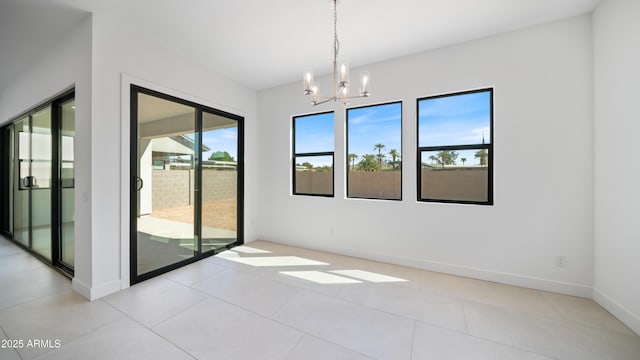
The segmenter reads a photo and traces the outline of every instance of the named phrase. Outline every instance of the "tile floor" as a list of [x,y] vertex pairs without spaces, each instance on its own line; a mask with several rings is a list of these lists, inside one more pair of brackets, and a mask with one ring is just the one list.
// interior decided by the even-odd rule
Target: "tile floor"
[[[21,349],[0,349],[0,359],[347,359],[640,359],[640,338],[593,301],[589,300],[459,277],[259,241],[223,253],[90,303],[70,290],[69,281],[7,241],[0,239],[0,340],[24,340]],[[33,340],[50,340],[43,346],[34,346]]]

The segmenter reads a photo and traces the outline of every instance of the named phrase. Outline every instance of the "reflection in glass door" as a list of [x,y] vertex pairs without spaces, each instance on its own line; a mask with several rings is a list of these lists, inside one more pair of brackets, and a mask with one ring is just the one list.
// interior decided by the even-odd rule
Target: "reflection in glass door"
[[17,169],[17,180],[14,205],[14,239],[51,261],[51,201],[52,149],[51,114],[51,106],[48,106],[28,117],[18,121],[16,125],[16,147],[18,156]]
[[75,127],[75,101],[73,98],[60,104],[60,112],[61,116],[59,128],[60,130],[59,142],[60,168],[60,182],[59,186],[60,190],[60,202],[59,206],[60,212],[60,243],[59,255],[60,261],[68,267],[73,269],[75,262],[74,251],[75,231],[74,233],[75,223],[75,208],[74,204],[75,198],[75,172],[74,149]]
[[31,205],[29,187],[31,179],[30,168],[30,155],[31,125],[30,116],[17,121],[15,124],[15,153],[17,157],[15,164],[14,179],[14,223],[14,230],[13,239],[17,242],[25,246],[30,248],[31,244],[30,239],[30,203]]
[[132,85],[131,90],[131,174],[131,284],[136,283],[241,243],[240,229],[242,169],[241,158],[241,122],[242,118]]
[[31,150],[30,154],[31,176],[29,183],[29,191],[31,194],[31,225],[32,235],[31,248],[35,251],[50,261],[52,257],[52,237],[51,226],[52,216],[51,212],[52,162],[52,141],[51,118],[51,106],[32,114]]

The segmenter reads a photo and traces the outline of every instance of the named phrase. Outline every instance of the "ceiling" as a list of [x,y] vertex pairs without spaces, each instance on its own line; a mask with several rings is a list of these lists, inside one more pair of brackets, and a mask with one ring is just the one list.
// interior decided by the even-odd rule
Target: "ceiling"
[[[196,62],[244,85],[257,90],[268,88],[300,80],[304,70],[313,69],[317,75],[331,72],[333,15],[331,0],[86,0],[0,0],[0,91],[81,22],[90,13],[116,17],[119,24],[180,54],[188,54]],[[414,53],[443,47],[522,28],[591,12],[601,0],[338,0],[338,33],[341,44],[341,58],[349,61],[352,66],[360,66]]]
[[195,120],[196,109],[192,107],[146,94],[140,93],[138,97],[138,123],[146,123],[171,118],[188,114]]

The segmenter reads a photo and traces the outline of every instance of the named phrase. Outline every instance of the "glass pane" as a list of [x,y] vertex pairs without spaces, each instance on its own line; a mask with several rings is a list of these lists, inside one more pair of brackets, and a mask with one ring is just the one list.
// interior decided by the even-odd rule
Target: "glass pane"
[[[194,229],[194,206],[195,132],[195,108],[146,94],[138,94],[138,115],[137,218],[137,273],[142,274],[193,257],[197,248]],[[159,162],[166,166],[158,167]]]
[[401,174],[400,170],[392,171],[357,171],[349,171],[348,186],[348,197],[359,198],[376,199],[401,200]]
[[333,178],[333,156],[297,156],[295,159],[296,163],[295,180],[295,194],[321,195],[333,195]]
[[74,266],[74,215],[75,211],[74,206],[75,191],[74,186],[74,148],[75,126],[75,101],[72,100],[62,104],[61,133],[60,145],[61,163],[61,224],[61,260],[65,263],[72,267]]
[[328,113],[294,117],[295,139],[295,153],[330,152],[334,151],[334,113]]
[[421,152],[421,199],[428,200],[439,200],[484,202],[488,201],[488,164],[489,154],[487,149],[477,149],[473,150],[459,150],[425,151]]
[[237,195],[238,125],[235,120],[209,113],[203,112],[202,153],[203,151],[202,180],[202,251],[204,252],[221,248],[236,242],[237,238]]
[[29,227],[30,207],[29,190],[28,183],[30,179],[30,118],[24,118],[15,123],[15,152],[18,157],[16,166],[14,199],[14,239],[25,246],[29,247]]
[[51,107],[49,106],[32,115],[31,150],[31,179],[30,183],[31,199],[31,214],[32,242],[31,246],[33,250],[51,260],[51,186],[52,164],[52,142],[51,119]]
[[478,92],[423,99],[418,102],[418,117],[419,147],[426,147],[454,145],[470,145],[491,143],[490,133],[491,107],[491,90]]
[[401,199],[401,191],[402,107],[401,103],[395,103],[351,109],[347,109],[347,123],[348,137],[347,141],[348,157],[348,189],[347,196],[352,197],[379,199]]

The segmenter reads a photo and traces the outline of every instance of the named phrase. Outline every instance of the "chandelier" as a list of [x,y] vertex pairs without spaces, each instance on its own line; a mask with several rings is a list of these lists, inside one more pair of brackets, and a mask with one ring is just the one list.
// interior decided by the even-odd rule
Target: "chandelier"
[[309,71],[305,71],[303,76],[304,90],[305,95],[310,96],[312,105],[316,106],[331,101],[339,101],[347,107],[350,99],[367,97],[370,95],[369,90],[370,77],[368,72],[364,71],[360,73],[360,84],[359,95],[349,95],[349,68],[347,63],[342,63],[338,66],[338,58],[340,45],[337,33],[337,0],[333,0],[334,10],[334,30],[333,53],[333,95],[329,96],[325,95],[320,95],[318,85],[314,81],[313,72]]

